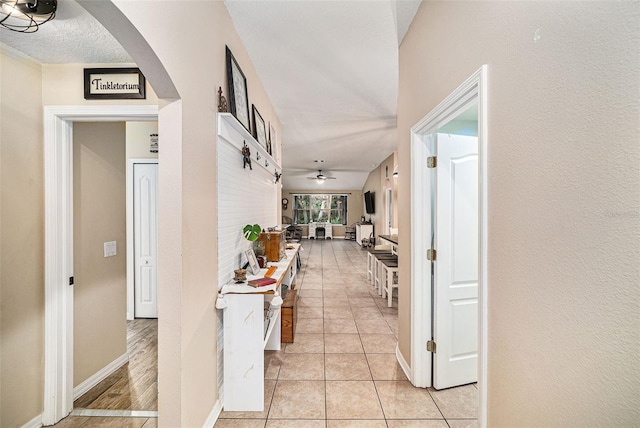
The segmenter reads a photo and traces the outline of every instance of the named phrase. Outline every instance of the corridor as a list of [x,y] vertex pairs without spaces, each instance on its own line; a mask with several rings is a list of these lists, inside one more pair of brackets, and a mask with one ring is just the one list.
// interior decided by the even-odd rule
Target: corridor
[[474,384],[442,391],[415,388],[410,384],[396,360],[396,350],[398,322],[397,295],[391,309],[366,280],[366,252],[352,241],[338,240],[304,240],[301,254],[303,265],[296,284],[300,294],[298,305],[298,321],[294,343],[285,345],[278,351],[267,351],[265,358],[265,410],[261,412],[222,412],[215,427],[270,428],[299,427],[309,428],[364,427],[372,428],[393,427],[459,428],[476,426],[477,408],[477,389]]

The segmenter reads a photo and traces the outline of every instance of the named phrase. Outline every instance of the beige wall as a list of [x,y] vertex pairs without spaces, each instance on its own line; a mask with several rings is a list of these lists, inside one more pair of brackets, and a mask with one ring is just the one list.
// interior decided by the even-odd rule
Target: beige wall
[[[490,427],[636,426],[640,419],[639,338],[640,179],[639,86],[640,5],[636,2],[423,2],[400,49],[399,128],[399,180],[400,224],[410,224],[410,128],[477,69],[488,63],[488,190],[489,194],[488,341],[488,415]],[[409,286],[410,262],[407,252],[411,231],[401,227],[399,335],[401,353],[409,360]]]
[[150,153],[150,134],[158,134],[158,122],[136,122],[128,121],[126,124],[126,158],[130,159],[134,158],[138,159],[151,158],[158,158],[158,153]]
[[[372,170],[369,175],[362,190],[362,193],[369,191],[375,192],[375,214],[365,214],[367,220],[371,219],[374,224],[374,232],[376,237],[387,233],[386,225],[388,220],[387,219],[385,196],[385,189],[392,187],[393,191],[394,217],[392,227],[397,227],[398,222],[397,217],[397,179],[393,179],[393,173],[396,168],[396,153],[394,152],[381,162],[379,166]],[[364,201],[363,203],[363,213],[364,211]]]
[[[74,123],[73,149],[74,203],[74,385],[75,387],[126,352],[126,186],[125,122],[105,122],[101,123]],[[103,242],[117,241],[117,256],[104,258],[103,254]]]
[[43,162],[41,67],[30,60],[3,50],[0,54],[0,296],[0,398],[0,427],[19,427],[41,413],[43,402],[44,284]]
[[380,166],[371,171],[367,179],[361,192],[364,194],[366,191],[374,192],[374,206],[375,214],[366,214],[365,203],[363,197],[363,212],[367,221],[371,221],[374,225],[374,235],[378,236],[383,225],[382,197],[383,195],[381,184],[381,173]]
[[[266,122],[274,124],[277,135],[281,135],[280,124],[257,74],[234,28],[223,2],[181,2],[184,7],[176,8],[172,2],[156,2],[164,6],[149,9],[147,2],[115,1],[116,5],[136,27],[162,62],[180,95],[180,101],[161,103],[159,118],[160,149],[159,158],[159,380],[160,426],[202,426],[217,400],[217,325],[215,309],[217,274],[216,140],[217,88],[222,86],[226,96],[225,44],[229,46],[247,79],[249,103],[256,105]],[[207,16],[207,25],[194,25],[194,9],[200,17]]]
[[[347,225],[351,225],[360,221],[361,216],[364,214],[364,204],[362,191],[358,190],[346,190],[342,191],[334,191],[328,192],[334,194],[338,193],[347,194]],[[286,197],[289,201],[288,208],[282,211],[282,215],[293,218],[294,194],[320,194],[327,193],[317,190],[283,190],[282,197]],[[336,237],[340,236],[341,238],[345,233],[345,226],[334,225],[332,228],[332,235]],[[303,226],[303,236],[308,236],[308,226]],[[280,206],[282,209],[282,205],[280,202]]]

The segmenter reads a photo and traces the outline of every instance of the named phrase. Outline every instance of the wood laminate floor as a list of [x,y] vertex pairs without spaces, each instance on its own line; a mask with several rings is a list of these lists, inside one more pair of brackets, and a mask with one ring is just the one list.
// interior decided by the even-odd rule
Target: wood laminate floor
[[118,410],[157,410],[157,361],[158,357],[157,346],[157,319],[138,319],[127,322],[127,338],[129,362],[115,372],[74,402],[74,408]]
[[106,410],[105,414],[116,415],[118,411],[125,411],[129,414],[136,414],[136,411],[157,411],[157,367],[158,351],[157,338],[158,334],[157,319],[138,319],[127,322],[127,343],[129,358],[129,362],[124,365],[74,402],[74,412],[54,426],[66,428],[89,427],[113,427],[152,428],[157,426],[157,418],[140,416],[132,417],[110,416],[79,416],[75,414],[89,411]]

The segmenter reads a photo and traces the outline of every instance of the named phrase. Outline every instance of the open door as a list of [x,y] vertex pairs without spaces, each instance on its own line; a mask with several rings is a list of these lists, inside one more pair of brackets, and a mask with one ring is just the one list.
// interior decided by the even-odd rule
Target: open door
[[157,185],[158,167],[157,163],[136,163],[133,167],[134,201],[133,205],[134,226],[134,318],[157,318],[158,314],[157,309]]
[[478,215],[478,137],[438,133],[436,138],[437,163],[435,169],[436,184],[435,195],[435,246],[437,253],[434,268],[434,290],[433,335],[436,346],[433,363],[433,385],[436,390],[477,382],[478,349],[479,220]]

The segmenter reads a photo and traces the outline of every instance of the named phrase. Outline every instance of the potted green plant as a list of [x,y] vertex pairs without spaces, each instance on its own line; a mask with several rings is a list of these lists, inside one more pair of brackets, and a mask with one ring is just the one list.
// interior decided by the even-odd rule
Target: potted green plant
[[248,241],[253,242],[253,246],[254,252],[258,257],[263,256],[265,252],[264,242],[258,241],[262,228],[257,224],[252,225],[248,224],[243,229],[243,235]]
[[248,241],[253,242],[257,240],[262,230],[262,228],[257,224],[252,225],[248,224],[243,229],[243,235]]

